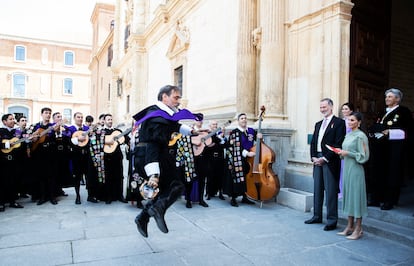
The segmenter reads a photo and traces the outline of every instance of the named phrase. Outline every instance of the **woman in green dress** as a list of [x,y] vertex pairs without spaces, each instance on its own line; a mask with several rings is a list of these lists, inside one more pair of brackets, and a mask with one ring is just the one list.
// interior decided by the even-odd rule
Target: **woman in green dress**
[[[348,215],[348,222],[345,230],[337,234],[347,236],[348,239],[354,240],[359,239],[362,235],[362,217],[367,216],[367,204],[366,191],[365,176],[363,164],[369,160],[369,152],[368,139],[364,132],[359,129],[361,123],[362,117],[361,113],[357,112],[350,113],[348,120],[348,125],[352,131],[347,134],[342,145],[342,149],[338,153],[344,160],[343,185],[343,213]],[[354,228],[354,221],[356,217],[356,222]]]

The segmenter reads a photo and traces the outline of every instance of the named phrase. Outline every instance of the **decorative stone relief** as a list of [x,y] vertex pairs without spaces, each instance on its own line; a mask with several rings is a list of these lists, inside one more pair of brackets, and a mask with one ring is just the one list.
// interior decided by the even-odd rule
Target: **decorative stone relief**
[[181,20],[178,20],[176,26],[175,33],[172,38],[170,42],[170,45],[167,54],[167,56],[171,59],[179,55],[188,48],[190,41],[190,34],[189,29],[185,26],[183,24]]

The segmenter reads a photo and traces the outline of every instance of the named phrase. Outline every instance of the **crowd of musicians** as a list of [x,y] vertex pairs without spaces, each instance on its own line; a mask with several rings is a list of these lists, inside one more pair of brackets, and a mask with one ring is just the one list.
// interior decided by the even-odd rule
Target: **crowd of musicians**
[[[68,194],[62,188],[74,187],[76,194],[75,204],[81,204],[80,185],[85,183],[87,191],[87,201],[93,203],[104,202],[109,205],[112,201],[126,202],[130,201],[137,202],[137,207],[142,208],[140,188],[144,180],[137,169],[136,151],[140,144],[139,130],[133,126],[125,131],[113,127],[112,114],[102,114],[95,124],[91,116],[84,117],[82,113],[76,112],[73,116],[73,125],[68,125],[59,112],[53,113],[47,106],[41,110],[41,121],[28,126],[26,116],[15,117],[11,114],[3,114],[0,132],[1,148],[0,165],[2,171],[0,182],[0,211],[2,212],[7,208],[23,208],[20,198],[29,198],[39,206],[47,202],[55,205]],[[243,196],[241,203],[254,204],[245,195],[244,173],[248,166],[245,161],[246,153],[253,144],[256,138],[256,131],[248,127],[245,113],[238,116],[239,126],[225,137],[225,125],[218,125],[217,121],[209,121],[208,128],[203,128],[203,114],[197,114],[199,119],[192,125],[197,133],[192,136],[172,135],[169,145],[170,156],[175,157],[177,173],[182,177],[185,188],[186,207],[191,208],[194,201],[204,207],[208,207],[207,201],[216,196],[224,201],[223,193],[231,197],[231,205],[237,207],[236,197]],[[129,160],[127,192],[125,198],[123,192],[124,176],[123,161],[124,157]],[[125,154],[121,149],[121,145],[126,145]]]

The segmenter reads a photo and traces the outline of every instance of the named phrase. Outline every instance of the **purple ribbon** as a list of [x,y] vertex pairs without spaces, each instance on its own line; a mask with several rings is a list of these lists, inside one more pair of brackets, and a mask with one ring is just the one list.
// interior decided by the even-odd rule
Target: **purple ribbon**
[[190,119],[197,120],[197,117],[187,109],[183,109],[175,113],[171,116],[165,111],[161,110],[157,110],[150,113],[146,115],[137,121],[134,125],[136,127],[138,126],[146,120],[150,118],[157,117],[161,117],[171,121],[177,121],[185,119]]

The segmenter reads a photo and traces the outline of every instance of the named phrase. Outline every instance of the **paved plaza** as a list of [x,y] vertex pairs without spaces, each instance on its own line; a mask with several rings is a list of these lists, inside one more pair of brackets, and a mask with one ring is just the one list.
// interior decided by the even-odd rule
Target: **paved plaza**
[[48,203],[38,206],[29,199],[21,201],[25,209],[11,209],[7,207],[5,212],[0,213],[0,265],[43,265],[207,265],[379,265],[414,265],[414,248],[365,232],[362,238],[356,242],[335,234],[344,228],[343,221],[335,231],[323,231],[323,224],[305,225],[304,220],[310,218],[311,214],[288,208],[273,202],[264,203],[261,209],[258,204],[254,205],[240,204],[239,208],[231,207],[228,198],[224,201],[216,198],[207,201],[210,207],[204,208],[194,202],[192,209],[187,209],[182,198],[167,211],[166,220],[170,231],[167,235],[159,231],[152,218],[148,227],[149,238],[144,238],[139,234],[133,221],[138,212],[137,208],[130,204],[115,202],[109,205],[102,202],[95,204],[86,201],[84,187],[82,187],[82,205],[74,205],[75,195],[73,189],[64,189],[70,196],[61,197],[58,206]]

